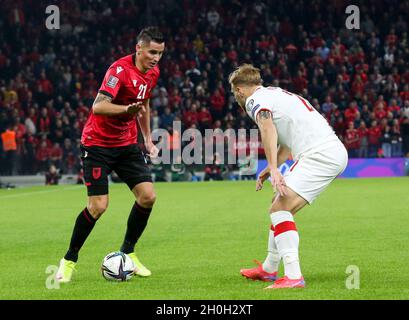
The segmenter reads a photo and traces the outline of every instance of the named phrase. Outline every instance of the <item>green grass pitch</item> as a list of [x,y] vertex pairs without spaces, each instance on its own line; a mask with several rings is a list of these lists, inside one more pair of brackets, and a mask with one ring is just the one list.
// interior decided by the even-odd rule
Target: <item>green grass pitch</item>
[[[82,249],[73,281],[56,289],[47,289],[52,273],[46,273],[47,267],[57,264],[67,248],[75,219],[86,202],[86,192],[83,186],[36,187],[27,189],[0,190],[0,299],[221,299],[273,299],[409,299],[409,178],[386,179],[337,179],[314,203],[297,214],[296,221],[300,236],[300,252],[301,268],[307,284],[306,289],[280,290],[262,290],[267,284],[245,280],[239,273],[240,268],[253,266],[252,259],[265,259],[269,224],[268,208],[273,194],[267,183],[261,192],[255,193],[255,182],[156,183],[157,201],[148,226],[137,246],[137,253],[143,263],[152,270],[152,277],[143,279],[135,277],[124,283],[115,283],[104,280],[100,272],[101,261],[107,253],[118,250],[123,238],[127,219],[133,197],[124,184],[110,185],[110,206],[99,221]],[[351,265],[359,267],[359,289],[346,289],[346,283],[351,275],[345,271]]]

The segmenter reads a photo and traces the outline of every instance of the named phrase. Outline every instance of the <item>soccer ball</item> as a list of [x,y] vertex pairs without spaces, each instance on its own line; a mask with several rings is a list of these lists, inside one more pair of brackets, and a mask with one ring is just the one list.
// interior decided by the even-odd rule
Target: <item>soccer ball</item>
[[103,277],[108,280],[115,281],[125,281],[129,280],[133,276],[135,268],[134,264],[131,258],[127,254],[120,252],[112,252],[105,256],[102,264],[101,269]]

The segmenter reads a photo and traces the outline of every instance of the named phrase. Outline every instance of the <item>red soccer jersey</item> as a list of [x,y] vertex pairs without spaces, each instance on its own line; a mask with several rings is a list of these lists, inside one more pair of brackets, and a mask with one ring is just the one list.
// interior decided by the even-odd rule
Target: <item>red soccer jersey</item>
[[188,128],[191,127],[192,124],[197,124],[198,120],[198,113],[195,111],[188,110],[190,111],[186,111],[183,115],[183,119],[184,123]]
[[377,126],[375,127],[370,127],[368,130],[368,136],[369,144],[373,145],[377,145],[379,142],[379,138],[380,138],[382,134],[381,129]]
[[348,129],[345,134],[345,140],[344,138],[345,145],[347,149],[355,149],[359,148],[360,145],[359,134],[357,129]]
[[[126,105],[145,100],[150,98],[152,89],[156,86],[160,73],[158,65],[144,74],[135,65],[135,54],[123,57],[112,64],[106,73],[99,92],[112,98],[112,104]],[[96,115],[91,110],[83,131],[81,139],[81,143],[86,146],[118,147],[125,146],[137,143],[137,132],[136,117],[128,114],[112,116]]]
[[355,118],[357,113],[358,113],[358,109],[355,107],[348,107],[345,111],[344,116],[345,114],[346,121],[347,123],[353,121],[354,121]]

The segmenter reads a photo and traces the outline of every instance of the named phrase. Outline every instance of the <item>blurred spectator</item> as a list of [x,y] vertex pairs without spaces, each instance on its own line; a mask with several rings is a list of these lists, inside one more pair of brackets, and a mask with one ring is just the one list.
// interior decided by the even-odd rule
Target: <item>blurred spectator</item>
[[214,119],[221,119],[223,116],[223,110],[225,103],[225,99],[224,97],[219,90],[215,89],[210,99],[210,102],[211,106],[210,111]]
[[388,125],[387,127],[386,125],[384,133],[382,135],[380,140],[382,148],[383,153],[382,153],[384,157],[389,158],[391,157],[392,153],[392,140],[391,129]]
[[394,157],[401,157],[402,155],[402,143],[401,128],[398,119],[394,119],[391,131],[391,146],[392,144],[391,152],[391,156]]
[[331,114],[335,108],[334,104],[330,95],[329,95],[325,98],[325,102],[322,104],[322,108],[321,108],[327,118],[329,118]]
[[52,147],[50,150],[50,159],[52,164],[59,168],[61,167],[61,165],[63,157],[63,151],[58,142],[56,142]]
[[156,97],[152,99],[152,103],[151,105],[154,110],[157,110],[161,112],[162,113],[165,107],[169,105],[169,100],[167,94],[167,92],[165,88],[161,87]]
[[17,153],[14,166],[16,167],[16,173],[21,173],[22,169],[22,163],[24,156],[25,151],[24,149],[25,137],[27,132],[26,127],[25,125],[21,123],[20,118],[21,117],[16,117],[14,120],[14,130],[16,134],[15,136],[17,148],[16,151]]
[[409,158],[409,117],[405,117],[401,125],[401,132],[403,144],[402,149],[403,147],[403,155],[408,158]]
[[216,28],[220,21],[220,16],[219,14],[213,6],[207,14],[207,19],[210,25],[214,28]]
[[359,139],[359,148],[358,157],[361,158],[367,158],[368,156],[368,137],[369,131],[366,125],[365,121],[361,120],[358,129],[357,128]]
[[171,111],[169,107],[166,107],[163,114],[160,117],[160,126],[163,128],[173,127],[173,122],[175,119],[175,117],[173,113],[171,113]]
[[405,100],[403,109],[402,110],[402,117],[404,117],[409,118],[409,99],[407,100]]
[[66,174],[70,174],[74,173],[76,158],[77,160],[77,153],[70,139],[66,138],[62,147],[63,154],[63,158],[64,160],[62,164],[62,171]]
[[203,130],[207,128],[210,128],[212,123],[212,117],[210,113],[207,108],[203,106],[198,114],[198,120],[200,129]]
[[369,157],[377,157],[378,147],[379,149],[380,143],[380,139],[382,135],[382,132],[376,120],[371,121],[371,126],[368,130],[368,140],[369,144],[368,147],[369,153]]
[[50,149],[47,144],[47,143],[44,139],[40,144],[36,152],[36,160],[38,165],[37,169],[40,173],[46,171],[49,165],[50,157]]
[[37,82],[37,87],[38,93],[39,93],[43,94],[46,98],[50,98],[53,92],[53,87],[50,81],[47,79],[46,74],[44,71],[40,73],[40,78]]
[[38,143],[38,139],[33,135],[31,133],[27,133],[24,143],[24,147],[23,168],[23,174],[33,174],[35,173],[36,163],[35,150]]
[[213,163],[209,164],[205,166],[205,174],[204,181],[215,180],[223,180],[222,171],[223,173],[224,168],[224,164],[221,163],[220,159],[220,155],[217,153],[215,153],[213,159]]
[[198,125],[198,116],[197,107],[195,103],[193,103],[190,108],[190,109],[185,111],[183,115],[183,122],[186,127],[186,128],[190,128],[193,125]]
[[338,137],[342,140],[340,141],[344,141],[344,136],[346,128],[345,127],[345,122],[342,116],[338,116],[336,119],[335,123],[333,124],[333,128]]
[[178,108],[181,104],[182,99],[177,88],[174,88],[171,95],[170,96],[168,100],[168,105],[164,105],[164,107],[168,106],[172,109],[171,110],[179,109]]
[[[35,120],[33,121],[35,109],[33,108],[31,108],[29,114],[25,120],[24,123],[26,127],[27,131],[28,132],[33,135],[37,134],[36,133],[36,124],[34,123],[38,122]],[[31,117],[30,115],[31,113]]]
[[4,171],[6,175],[13,175],[17,174],[17,151],[16,132],[13,124],[10,124],[6,130],[6,131],[1,134],[2,148],[5,154],[5,169]]
[[160,120],[158,113],[158,110],[152,110],[151,113],[151,130],[153,131],[159,128]]
[[61,178],[61,176],[59,172],[55,166],[53,165],[51,165],[45,175],[46,180],[45,183],[47,185],[58,185],[59,181]]
[[357,157],[358,153],[360,139],[359,135],[358,130],[354,128],[354,123],[349,121],[348,126],[348,127],[345,133],[344,140],[345,147],[347,148],[348,153],[349,157],[353,158]]
[[179,85],[180,90],[185,97],[188,97],[192,95],[194,86],[193,82],[191,81],[189,77],[186,77],[183,82]]
[[352,122],[356,119],[356,116],[359,112],[358,107],[356,101],[352,101],[349,105],[349,106],[345,111],[345,119],[347,123]]
[[50,131],[51,122],[50,117],[48,113],[48,109],[44,107],[44,108],[41,109],[41,114],[39,120],[38,118],[38,122],[37,126],[39,130],[39,134],[48,134]]

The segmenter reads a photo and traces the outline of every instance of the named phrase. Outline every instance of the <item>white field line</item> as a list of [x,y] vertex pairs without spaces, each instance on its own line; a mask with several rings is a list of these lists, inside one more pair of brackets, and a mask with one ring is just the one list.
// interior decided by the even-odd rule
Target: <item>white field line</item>
[[84,187],[83,185],[76,185],[78,186],[74,186],[65,188],[58,188],[50,190],[45,190],[28,192],[15,194],[10,195],[0,196],[0,202],[2,199],[6,199],[15,198],[33,195],[40,194],[45,194],[55,192],[61,192],[69,190],[73,190],[81,188],[85,188]]

